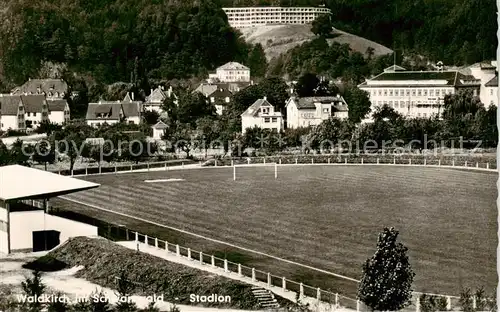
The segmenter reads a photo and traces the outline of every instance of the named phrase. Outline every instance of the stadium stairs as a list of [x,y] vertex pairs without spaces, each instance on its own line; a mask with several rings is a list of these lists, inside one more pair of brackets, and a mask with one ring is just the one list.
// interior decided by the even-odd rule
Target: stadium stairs
[[252,292],[258,301],[259,305],[264,309],[278,309],[280,306],[275,298],[273,293],[261,287],[255,286],[252,287]]

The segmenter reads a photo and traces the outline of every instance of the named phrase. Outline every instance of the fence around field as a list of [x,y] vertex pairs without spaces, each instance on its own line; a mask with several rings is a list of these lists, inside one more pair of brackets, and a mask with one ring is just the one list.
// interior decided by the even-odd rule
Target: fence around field
[[69,170],[70,169],[54,171],[60,175],[71,176],[81,176],[118,173],[127,172],[156,170],[161,169],[168,170],[173,167],[182,167],[189,164],[198,164],[203,167],[212,167],[266,164],[287,165],[364,165],[403,165],[418,166],[441,167],[453,167],[473,170],[492,171],[496,171],[497,167],[496,159],[473,159],[472,157],[458,156],[444,156],[440,157],[426,156],[417,157],[404,155],[400,156],[378,155],[343,155],[332,154],[328,155],[267,156],[263,157],[225,158],[195,162],[191,160],[181,160],[143,163],[137,164],[91,167]]

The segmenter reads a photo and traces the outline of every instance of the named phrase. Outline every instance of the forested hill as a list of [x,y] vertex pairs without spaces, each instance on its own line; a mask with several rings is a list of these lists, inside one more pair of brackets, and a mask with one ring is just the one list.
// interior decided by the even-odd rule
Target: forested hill
[[182,78],[203,74],[228,61],[246,62],[249,48],[239,36],[236,31],[229,27],[225,14],[216,4],[203,0],[201,4],[183,0],[31,0],[13,0],[5,11],[0,13],[0,57],[4,75],[12,82],[21,83],[30,76],[34,77],[38,73],[41,61],[48,61],[68,64],[70,70],[88,74],[97,80],[104,82],[138,80],[148,78]]
[[497,9],[495,0],[322,0],[218,0],[222,6],[240,6],[263,5],[292,6],[313,6],[325,4],[331,9],[334,26],[339,29],[379,43],[397,51],[412,51],[425,56],[434,61],[441,60],[447,64],[463,65],[474,63],[481,60],[495,58],[497,45]]

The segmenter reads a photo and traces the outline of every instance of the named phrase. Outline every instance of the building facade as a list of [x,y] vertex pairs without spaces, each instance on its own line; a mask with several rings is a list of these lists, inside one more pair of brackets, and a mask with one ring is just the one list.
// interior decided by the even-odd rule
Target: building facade
[[5,131],[10,130],[23,131],[27,131],[38,128],[42,122],[55,123],[61,125],[70,120],[70,112],[68,103],[64,100],[47,100],[43,94],[23,95],[6,95],[0,94],[0,130]]
[[105,124],[115,124],[119,122],[125,122],[129,124],[140,124],[141,118],[141,104],[138,102],[126,102],[122,101],[110,102],[99,101],[98,103],[89,103],[86,116],[86,120],[88,125],[95,127]]
[[264,129],[271,129],[275,130],[279,133],[284,127],[284,123],[282,114],[280,112],[276,112],[274,107],[268,102],[266,97],[259,99],[255,102],[241,115],[242,121],[242,132],[244,135],[248,128],[258,127]]
[[250,69],[246,66],[236,62],[229,62],[217,68],[215,74],[209,74],[209,80],[212,82],[221,82],[225,83],[232,82],[250,82]]
[[329,14],[331,13],[330,9],[323,7],[237,7],[232,8],[222,8],[228,17],[228,21],[231,27],[238,28],[242,28],[267,25],[292,24],[308,24],[315,20],[320,14]]
[[151,89],[150,95],[146,99],[142,106],[144,111],[155,111],[161,114],[164,113],[161,107],[165,99],[173,97],[174,99],[174,103],[178,104],[178,100],[177,95],[173,94],[173,89],[170,85],[169,89],[165,90],[163,86],[160,86],[155,89]]
[[498,93],[497,89],[498,85],[498,75],[496,66],[496,62],[482,62],[473,65],[469,67],[467,73],[469,73],[477,79],[480,80],[481,84],[479,95],[481,101],[484,105],[487,108],[492,105],[498,106]]
[[298,98],[300,97],[290,97],[286,104],[287,118],[287,128],[295,128],[313,126],[317,126],[323,121],[333,117],[341,119],[348,118],[348,108],[347,104],[342,96],[339,95],[335,96],[307,97]]
[[[457,71],[410,71],[398,66],[391,66],[375,77],[357,86],[368,93],[371,104],[372,113],[378,107],[386,105],[393,108],[397,112],[409,118],[428,118],[434,116],[440,117],[444,108],[444,96],[448,94],[454,94],[461,90],[471,90],[475,96],[479,96],[481,84],[479,80],[470,75],[465,75]],[[369,116],[366,121],[372,120]]]
[[63,99],[67,95],[68,91],[68,85],[64,80],[60,79],[30,79],[22,85],[11,90],[11,95],[45,95],[47,99]]

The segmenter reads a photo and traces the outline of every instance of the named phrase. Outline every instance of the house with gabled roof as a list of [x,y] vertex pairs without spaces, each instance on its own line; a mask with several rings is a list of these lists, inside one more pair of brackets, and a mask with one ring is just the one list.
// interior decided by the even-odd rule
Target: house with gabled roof
[[157,140],[161,140],[164,133],[167,128],[168,130],[168,125],[163,122],[161,120],[151,127],[153,131],[153,136],[152,134],[153,139]]
[[[63,124],[69,120],[69,107],[66,100],[47,100],[43,94],[21,95],[0,94],[0,129],[5,132],[9,129],[23,131],[37,128],[42,122],[49,122],[59,124]],[[63,116],[58,116],[60,111]]]
[[178,99],[177,95],[173,91],[172,85],[166,91],[163,86],[159,86],[155,89],[151,89],[150,95],[146,97],[146,99],[142,106],[144,111],[155,111],[159,113],[164,113],[161,107],[165,99],[173,97],[175,105],[178,104]]
[[129,124],[140,124],[141,118],[141,102],[136,101],[132,101],[131,95],[127,95],[123,101],[100,101],[97,103],[89,103],[87,110],[86,119],[88,125],[93,126],[98,126],[104,124],[114,124],[120,122],[125,122]]
[[36,94],[41,95],[45,95],[47,99],[63,99],[67,94],[69,89],[67,84],[64,80],[60,79],[30,79],[22,85],[11,90],[11,95],[32,95]]
[[256,100],[241,116],[242,124],[242,133],[245,134],[246,130],[250,128],[258,127],[264,129],[271,129],[275,130],[279,132],[284,129],[284,121],[281,112],[276,112],[274,106],[267,101],[267,97],[264,96],[264,98]]
[[[358,85],[358,88],[367,92],[371,103],[371,107],[372,113],[378,107],[387,105],[403,115],[412,118],[428,118],[432,116],[441,116],[444,108],[444,96],[448,94],[454,94],[461,90],[470,90],[474,95],[479,96],[481,81],[473,76],[464,74],[456,70],[451,71],[442,69],[431,71],[408,71],[401,67],[390,66],[382,73]],[[367,121],[372,120],[368,116]]]
[[348,105],[342,96],[339,95],[335,96],[298,97],[293,96],[288,99],[285,107],[287,112],[287,128],[295,128],[313,126],[319,125],[322,121],[327,120],[333,117],[334,118],[344,119],[348,118]]

